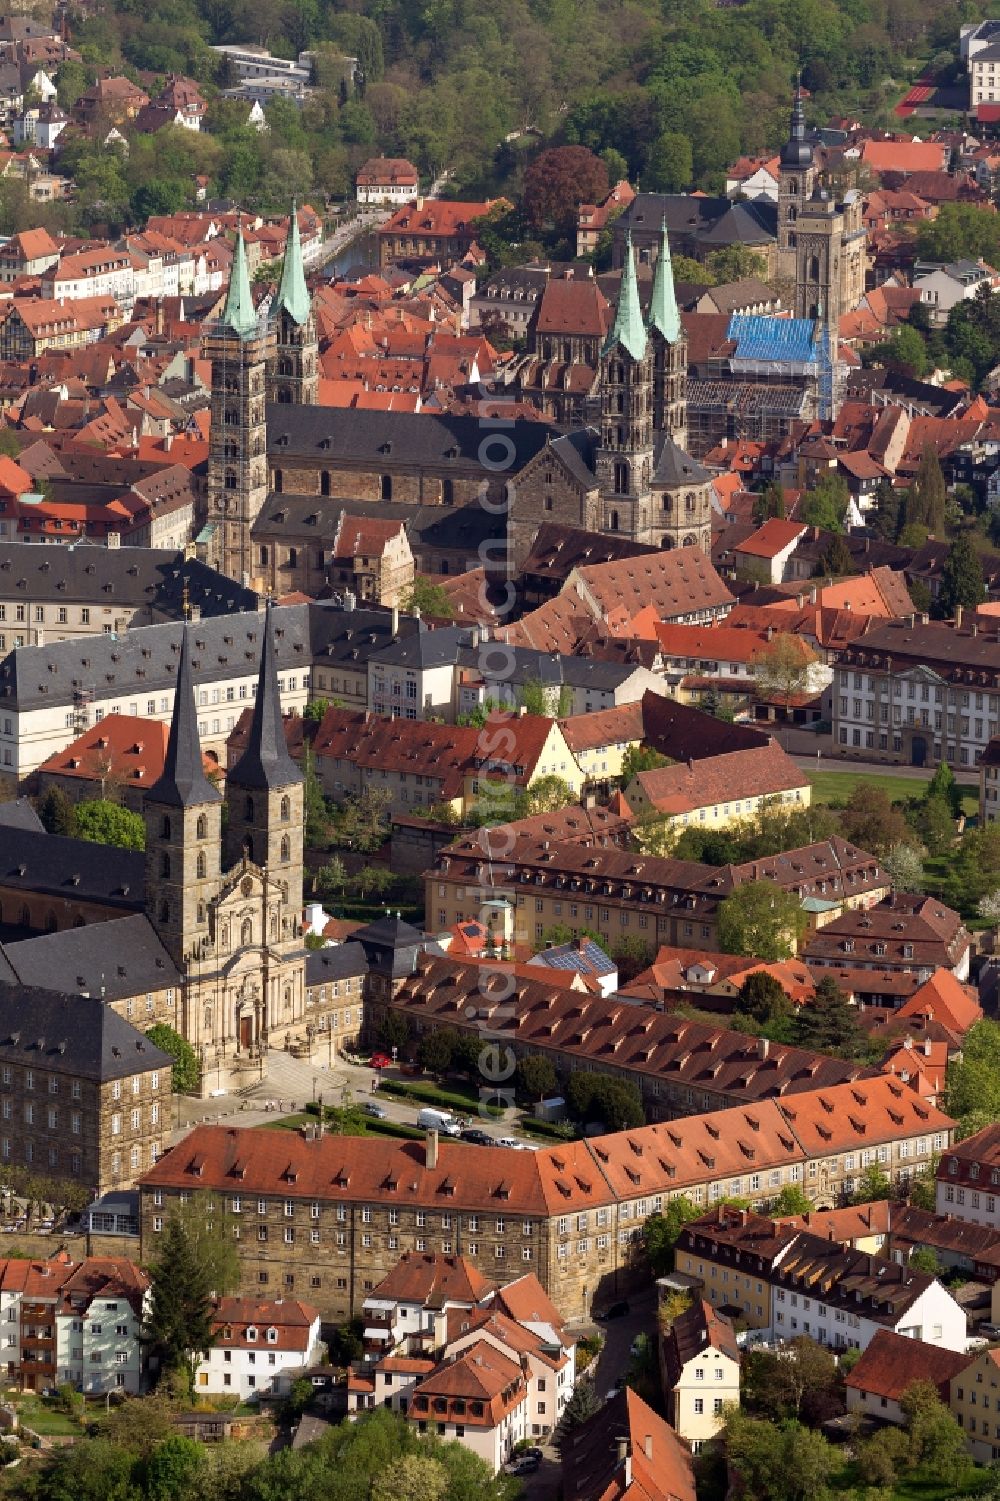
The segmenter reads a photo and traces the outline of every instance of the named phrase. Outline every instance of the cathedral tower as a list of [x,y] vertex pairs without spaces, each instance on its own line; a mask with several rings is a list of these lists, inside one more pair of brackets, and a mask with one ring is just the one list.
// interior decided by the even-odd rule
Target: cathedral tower
[[227,297],[221,317],[207,332],[204,351],[211,362],[211,416],[208,476],[208,517],[212,533],[210,561],[230,578],[247,584],[252,577],[251,529],[268,495],[268,468],[266,447],[265,382],[275,343],[274,328],[259,321],[252,298],[243,236],[238,230]]
[[281,278],[274,306],[276,342],[273,358],[268,368],[267,391],[269,401],[280,403],[316,404],[318,396],[318,343],[310,296],[306,285],[297,212],[293,204]]
[[162,776],[144,794],[144,816],[146,828],[146,909],[154,928],[176,964],[183,970],[189,955],[206,939],[209,932],[209,907],[220,885],[221,795],[205,775],[197,722],[192,676],[190,630],[185,625],[181,633],[173,714]]
[[633,538],[641,537],[648,523],[649,487],[653,455],[653,354],[641,313],[632,244],[628,235],[619,297],[614,323],[602,349],[600,367],[601,426],[600,443],[595,459],[596,475],[601,498],[601,529]]
[[816,173],[813,147],[806,138],[805,122],[801,87],[797,87],[794,98],[789,139],[781,149],[780,156],[777,233],[779,274],[790,279],[796,274],[797,219],[812,195]]
[[267,873],[268,889],[274,893],[274,901],[269,897],[268,943],[301,947],[300,923],[303,885],[303,776],[287,751],[282,718],[270,610],[263,617],[263,644],[257,689],[246,750],[227,776],[226,797],[229,813],[226,841],[227,866],[235,866],[244,856]]
[[666,433],[683,449],[686,445],[687,413],[686,402],[687,342],[676,300],[667,227],[664,219],[660,252],[657,260],[648,318],[648,331],[653,353],[653,428],[656,433]]

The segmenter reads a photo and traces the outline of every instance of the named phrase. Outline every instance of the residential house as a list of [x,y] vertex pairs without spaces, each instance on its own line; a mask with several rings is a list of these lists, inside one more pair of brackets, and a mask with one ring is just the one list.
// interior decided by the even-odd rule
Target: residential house
[[359,168],[356,177],[356,200],[361,205],[401,205],[416,199],[419,188],[419,175],[416,167],[407,160],[377,157],[368,160]]
[[951,1350],[883,1328],[874,1337],[845,1378],[845,1393],[848,1413],[871,1419],[880,1424],[904,1425],[907,1420],[901,1401],[908,1389],[918,1383],[932,1383],[944,1405],[951,1405],[951,1386],[954,1379],[963,1376],[975,1361],[975,1356]]
[[937,1167],[936,1208],[939,1213],[1000,1231],[1000,1123],[995,1123],[953,1145],[942,1157]]
[[[40,766],[37,775],[39,793],[57,786],[73,803],[101,799],[118,801],[135,812],[142,812],[145,789],[155,784],[162,774],[168,737],[168,727],[164,722],[121,714],[109,714]],[[206,773],[218,773],[217,762],[206,757]]]
[[766,746],[639,772],[624,789],[625,800],[638,820],[661,818],[668,826],[679,828],[692,825],[709,828],[727,828],[753,817],[761,808],[772,805],[806,809],[811,801],[811,782],[776,741]]
[[[68,1384],[87,1395],[115,1392],[138,1396],[145,1380],[144,1326],[151,1283],[148,1274],[130,1261],[94,1256],[56,1271],[59,1278],[59,1300],[56,1306],[56,1385]],[[22,1295],[22,1308],[31,1304],[33,1290],[30,1282]],[[22,1361],[26,1363],[31,1350],[22,1347]]]
[[960,982],[968,978],[971,940],[959,914],[934,898],[894,891],[887,901],[859,910],[852,910],[830,920],[808,938],[802,955],[814,971],[845,963],[857,968],[900,969],[914,971],[926,981],[940,968],[949,969]]
[[691,1307],[677,1317],[662,1336],[661,1360],[669,1421],[677,1434],[689,1444],[693,1453],[698,1453],[706,1441],[714,1437],[725,1422],[724,1408],[740,1402],[740,1354],[732,1321],[703,1298],[697,1297]]
[[60,247],[45,228],[17,232],[7,240],[0,249],[0,282],[12,282],[24,277],[37,277],[59,262]]
[[882,1328],[954,1351],[964,1351],[967,1338],[966,1312],[934,1277],[795,1228],[783,1228],[774,1221],[746,1210],[721,1207],[684,1227],[676,1245],[676,1269],[697,1278],[709,1303],[782,1340],[804,1335],[839,1351],[853,1345],[864,1351]]
[[476,240],[477,222],[498,206],[506,206],[506,199],[466,202],[452,200],[426,199],[418,194],[396,211],[386,224],[380,226],[377,235],[380,269],[401,261],[432,261],[444,271],[463,259]]
[[679,1439],[672,1428],[627,1385],[596,1414],[573,1429],[561,1452],[563,1471],[563,1494],[577,1501],[695,1501],[696,1491],[690,1448]]
[[963,1369],[951,1376],[949,1407],[965,1433],[972,1458],[980,1465],[994,1465],[1000,1458],[1000,1348],[992,1347],[979,1350]]
[[914,287],[919,290],[921,302],[928,310],[931,323],[944,326],[947,322],[950,311],[961,302],[975,298],[984,286],[995,292],[1000,285],[1000,274],[983,262],[964,259],[920,273],[919,265],[914,280]]
[[781,583],[786,577],[788,564],[796,547],[808,530],[804,524],[777,518],[771,518],[733,548],[736,576],[754,580],[759,583]]
[[350,589],[359,602],[398,607],[414,581],[414,560],[403,522],[351,516],[345,511],[340,516],[329,559],[327,574],[330,585],[339,590]]
[[242,1403],[288,1396],[294,1381],[320,1360],[320,1314],[314,1306],[295,1298],[264,1299],[225,1297],[217,1301],[212,1311],[212,1345],[195,1366],[194,1381],[196,1395],[235,1397]]
[[607,794],[621,777],[627,753],[640,747],[644,737],[643,700],[634,700],[620,706],[576,715],[560,720],[563,736],[581,771],[584,788]]

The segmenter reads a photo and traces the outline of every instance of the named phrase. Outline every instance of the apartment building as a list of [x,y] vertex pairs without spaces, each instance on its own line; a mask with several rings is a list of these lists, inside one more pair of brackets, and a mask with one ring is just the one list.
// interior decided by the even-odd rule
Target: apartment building
[[197,1395],[237,1397],[241,1403],[287,1396],[294,1381],[318,1360],[322,1352],[319,1311],[313,1306],[296,1298],[264,1299],[229,1297],[218,1300],[212,1312],[213,1347],[202,1356],[195,1369],[194,1384]]
[[1000,816],[1000,736],[993,736],[979,755],[979,818],[981,826],[994,821]]
[[[948,1147],[955,1123],[892,1079],[876,1077],[857,1085],[841,1085],[624,1132],[522,1153],[449,1141],[402,1142],[376,1137],[316,1137],[202,1125],[160,1157],[139,1183],[142,1257],[153,1257],[172,1204],[200,1194],[216,1196],[236,1219],[244,1296],[306,1296],[329,1321],[354,1317],[405,1251],[461,1256],[492,1281],[514,1266],[534,1274],[562,1319],[589,1318],[593,1303],[620,1295],[636,1276],[635,1248],[645,1219],[679,1193],[705,1208],[732,1194],[763,1208],[787,1183],[802,1185],[817,1202],[835,1203],[869,1154],[897,1184]],[[836,1139],[826,1123],[844,1118]]]
[[[849,909],[872,906],[890,894],[891,882],[875,857],[838,838],[736,866],[714,867],[693,862],[568,844],[559,839],[524,835],[493,847],[479,836],[463,836],[443,850],[425,879],[425,920],[441,930],[479,916],[482,903],[503,900],[513,906],[516,941],[533,944],[554,924],[567,924],[577,936],[584,927],[600,938],[604,946],[623,935],[638,935],[654,951],[661,946],[716,949],[716,918],[719,905],[739,884],[769,879],[801,898],[814,925],[830,922]],[[751,813],[740,787],[732,787],[730,801],[721,804],[722,816],[741,818]]]
[[835,1350],[857,1345],[863,1352],[882,1328],[953,1351],[964,1351],[967,1337],[966,1313],[934,1277],[810,1233],[782,1227],[774,1221],[746,1210],[722,1206],[683,1228],[676,1249],[676,1269],[699,1280],[708,1303],[783,1341],[803,1334]]
[[[726,828],[753,817],[763,807],[772,804],[799,810],[811,805],[811,782],[779,744],[773,741],[764,746],[636,773],[624,791],[625,799],[637,818],[661,818],[669,825],[679,829],[691,825],[708,828]],[[733,796],[737,789],[741,795],[737,801]]]
[[961,1376],[975,1360],[975,1356],[949,1350],[884,1329],[877,1333],[845,1378],[845,1392],[848,1413],[871,1419],[879,1424],[888,1423],[901,1426],[907,1421],[901,1401],[908,1389],[916,1383],[931,1382],[946,1405],[951,1405],[951,1385],[953,1378]]
[[873,969],[890,974],[895,971],[914,972],[923,985],[938,971],[950,972],[959,983],[968,979],[972,940],[959,914],[936,899],[916,894],[894,892],[885,902],[864,909],[845,912],[809,935],[802,954],[809,966],[821,969],[847,964],[853,969]]
[[980,1349],[960,1370],[951,1376],[949,1384],[949,1407],[964,1431],[972,1457],[978,1464],[991,1465],[1000,1460],[1000,1348]]
[[941,1158],[937,1168],[936,1207],[938,1214],[951,1216],[1000,1231],[1000,1123],[993,1123],[973,1135],[953,1144]]
[[690,1308],[676,1318],[664,1335],[661,1359],[669,1420],[676,1433],[689,1444],[693,1453],[698,1453],[706,1442],[715,1436],[725,1422],[724,1408],[740,1402],[740,1354],[732,1321],[700,1296]]
[[958,625],[912,616],[880,625],[844,649],[833,673],[833,754],[865,760],[931,766],[945,761],[955,769],[976,767],[991,738],[1000,731],[1000,637],[994,624],[963,623],[960,607]]

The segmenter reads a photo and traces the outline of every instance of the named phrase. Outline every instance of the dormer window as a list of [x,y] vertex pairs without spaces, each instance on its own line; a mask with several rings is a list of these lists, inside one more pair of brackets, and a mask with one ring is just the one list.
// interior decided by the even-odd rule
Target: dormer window
[[266,1341],[273,1344],[277,1343],[278,1337],[278,1333],[277,1329],[270,1326],[266,1332]]
[[249,1326],[246,1331],[246,1339],[248,1343],[255,1343],[257,1340],[257,1330],[255,1326]]

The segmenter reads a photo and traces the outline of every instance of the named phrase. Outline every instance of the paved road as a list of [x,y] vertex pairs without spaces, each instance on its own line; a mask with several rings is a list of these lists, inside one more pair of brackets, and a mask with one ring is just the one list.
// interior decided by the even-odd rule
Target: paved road
[[888,776],[923,782],[928,782],[933,775],[933,768],[919,767],[903,764],[870,763],[836,758],[825,754],[818,758],[813,754],[792,753],[792,758],[799,768],[809,771],[841,772],[864,776],[883,777]]

